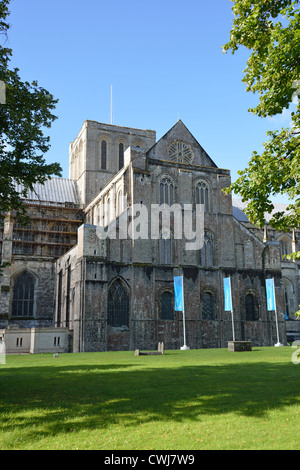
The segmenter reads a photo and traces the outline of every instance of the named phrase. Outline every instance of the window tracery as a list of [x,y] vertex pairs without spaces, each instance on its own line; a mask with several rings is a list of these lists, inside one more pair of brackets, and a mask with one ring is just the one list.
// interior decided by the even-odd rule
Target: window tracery
[[181,163],[190,164],[192,161],[193,156],[191,148],[189,145],[181,141],[176,141],[171,144],[170,145],[168,149],[168,156],[170,160],[174,162]]
[[24,271],[16,277],[14,284],[13,292],[12,311],[12,317],[33,317],[34,302],[35,280],[33,276],[28,271]]

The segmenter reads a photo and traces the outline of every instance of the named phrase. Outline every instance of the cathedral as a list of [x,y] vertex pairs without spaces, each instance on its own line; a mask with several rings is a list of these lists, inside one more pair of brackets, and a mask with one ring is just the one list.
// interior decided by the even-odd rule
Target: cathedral
[[[32,223],[25,227],[18,224],[13,213],[2,214],[0,229],[0,264],[7,264],[0,278],[0,337],[15,331],[13,351],[21,352],[26,331],[31,339],[38,332],[47,332],[53,347],[61,346],[62,351],[83,352],[145,349],[153,350],[163,341],[165,349],[179,349],[185,341],[190,349],[207,348],[224,348],[233,338],[233,329],[236,341],[251,341],[253,346],[272,346],[279,341],[283,344],[300,338],[300,324],[294,316],[300,302],[299,262],[285,260],[284,255],[300,249],[298,229],[288,233],[278,232],[269,226],[267,214],[264,231],[252,225],[243,211],[245,204],[222,191],[230,185],[230,170],[218,167],[180,119],[158,142],[155,131],[124,127],[87,120],[69,148],[69,179],[51,178],[43,185],[37,184],[24,201]],[[185,313],[174,309],[174,276],[183,276]],[[265,279],[274,279],[276,303],[276,312],[267,308]],[[225,310],[223,278],[231,278],[232,312]],[[284,210],[284,205],[275,205],[275,211]],[[29,353],[39,350],[28,346]],[[197,226],[201,235],[197,241]]]

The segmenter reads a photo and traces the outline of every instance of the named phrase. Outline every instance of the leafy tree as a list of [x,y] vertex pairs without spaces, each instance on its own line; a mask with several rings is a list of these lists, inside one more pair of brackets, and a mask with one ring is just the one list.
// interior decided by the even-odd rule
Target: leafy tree
[[[268,139],[263,145],[264,149],[262,153],[253,152],[248,168],[239,172],[239,178],[226,189],[227,194],[233,191],[241,196],[243,201],[247,203],[246,213],[251,222],[263,228],[265,222],[265,212],[271,213],[274,208],[271,198],[277,194],[289,196],[289,202],[286,213],[278,212],[271,217],[270,226],[286,231],[300,226],[300,108],[299,104],[300,90],[300,6],[298,1],[292,0],[233,0],[234,4],[232,8],[234,16],[233,25],[230,34],[230,40],[224,47],[224,52],[231,50],[233,55],[242,45],[251,51],[244,74],[243,80],[247,86],[246,90],[259,94],[259,104],[249,111],[261,117],[274,116],[290,108],[293,102],[296,104],[295,111],[291,113],[291,127],[267,133]],[[300,259],[300,252],[288,256]]]
[[[12,53],[11,49],[5,47],[9,25],[7,21],[10,0],[0,0],[0,37],[3,43],[0,47],[0,82],[5,89],[5,98],[0,105],[0,213],[13,211],[21,223],[26,223],[28,219],[25,207],[22,202],[21,198],[26,196],[36,182],[43,183],[52,175],[60,176],[61,170],[59,163],[47,164],[43,155],[50,149],[50,138],[43,134],[44,128],[50,128],[56,117],[52,112],[57,102],[52,95],[35,81],[31,83],[22,81],[19,75],[19,68],[10,69],[9,64]],[[23,190],[21,194],[17,192],[15,183],[22,184]]]

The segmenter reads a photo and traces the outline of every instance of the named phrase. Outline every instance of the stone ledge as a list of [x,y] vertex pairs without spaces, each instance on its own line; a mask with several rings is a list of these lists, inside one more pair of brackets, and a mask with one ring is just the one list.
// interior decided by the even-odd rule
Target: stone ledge
[[251,351],[252,351],[252,342],[250,341],[229,341],[228,344],[228,351],[234,352]]

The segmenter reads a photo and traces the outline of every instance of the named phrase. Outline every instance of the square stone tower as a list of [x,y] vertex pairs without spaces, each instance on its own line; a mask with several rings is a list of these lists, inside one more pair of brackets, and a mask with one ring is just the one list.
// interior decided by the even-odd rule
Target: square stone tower
[[152,130],[144,130],[99,123],[94,121],[86,120],[83,125],[76,139],[70,143],[69,150],[69,177],[77,183],[82,204],[86,207],[119,170],[123,169],[124,163],[124,153],[129,146],[134,147],[139,147],[148,150],[155,144],[156,138],[156,132]]

